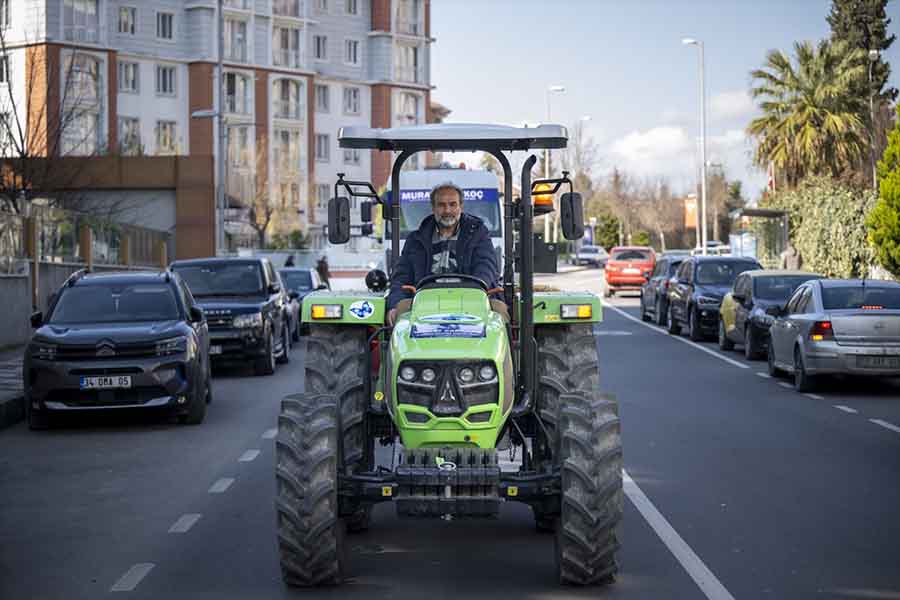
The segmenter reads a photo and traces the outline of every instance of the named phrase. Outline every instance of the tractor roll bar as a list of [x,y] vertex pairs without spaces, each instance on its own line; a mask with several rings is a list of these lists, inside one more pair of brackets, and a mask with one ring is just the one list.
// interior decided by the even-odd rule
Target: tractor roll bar
[[407,159],[418,151],[403,150],[396,159],[393,164],[391,176],[391,186],[392,192],[388,215],[391,222],[391,263],[387,274],[391,275],[399,260],[400,254],[400,173],[403,165]]
[[[514,306],[514,274],[515,264],[513,238],[514,227],[516,215],[516,207],[513,201],[512,193],[513,187],[513,176],[509,162],[505,155],[497,150],[484,150],[489,154],[496,158],[503,168],[504,177],[504,262],[502,275],[503,279],[504,300],[510,309]],[[515,311],[510,310],[513,322],[516,320]]]
[[521,351],[519,385],[521,398],[529,401],[535,389],[536,357],[536,344],[534,338],[533,303],[533,277],[534,255],[532,192],[531,179],[531,171],[537,160],[536,155],[530,155],[523,164],[521,174],[521,194],[519,203],[520,233],[519,240],[521,261],[520,278],[521,306],[520,333],[519,340]]

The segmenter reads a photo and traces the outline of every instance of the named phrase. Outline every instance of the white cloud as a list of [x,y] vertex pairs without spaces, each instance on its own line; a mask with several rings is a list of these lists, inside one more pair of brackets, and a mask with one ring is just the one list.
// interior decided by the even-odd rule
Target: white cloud
[[748,117],[757,109],[749,95],[745,90],[736,90],[724,92],[714,95],[711,99],[710,107],[713,118],[722,120]]
[[629,162],[639,163],[656,161],[675,157],[691,151],[692,147],[691,139],[683,127],[661,126],[645,131],[635,131],[613,142],[611,146],[611,153]]

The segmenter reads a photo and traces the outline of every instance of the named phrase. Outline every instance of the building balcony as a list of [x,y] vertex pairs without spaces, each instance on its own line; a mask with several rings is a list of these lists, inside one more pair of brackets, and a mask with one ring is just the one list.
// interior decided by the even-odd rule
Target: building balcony
[[273,64],[276,66],[299,69],[304,68],[304,57],[300,51],[288,50],[275,50],[273,53]]
[[272,5],[272,12],[274,16],[297,18],[304,18],[305,9],[303,0],[273,0]]
[[305,106],[303,103],[297,102],[278,100],[273,103],[273,114],[274,118],[292,120],[305,120]]

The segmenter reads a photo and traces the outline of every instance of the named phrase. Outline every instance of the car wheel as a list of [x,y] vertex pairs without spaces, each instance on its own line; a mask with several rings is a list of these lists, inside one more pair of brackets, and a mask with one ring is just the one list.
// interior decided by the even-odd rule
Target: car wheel
[[807,374],[800,349],[797,347],[794,352],[794,387],[799,392],[809,392],[815,390],[815,378]]
[[744,338],[744,355],[747,360],[758,360],[760,353],[757,347],[756,336],[754,335],[752,327],[748,325],[745,329]]
[[298,314],[297,318],[294,324],[292,335],[292,340],[295,342],[299,341],[300,337],[300,319]]
[[641,320],[644,322],[651,322],[651,317],[646,311],[643,293],[641,293],[640,300],[640,310]]
[[286,364],[290,362],[291,337],[288,331],[287,324],[283,328],[281,338],[281,344],[282,348],[281,352],[278,356],[277,361],[280,364]]
[[699,321],[699,317],[695,308],[689,309],[688,330],[690,340],[697,342],[703,341],[704,337],[700,328]]
[[665,326],[667,321],[667,317],[666,310],[661,299],[658,299],[655,305],[655,321],[658,326]]
[[190,399],[190,403],[187,413],[179,416],[178,419],[179,423],[189,425],[199,425],[204,421],[207,409],[209,389],[210,389],[208,380],[202,391],[197,389]]
[[28,423],[29,429],[35,431],[48,429],[50,425],[49,416],[43,412],[36,412],[32,410],[30,397],[27,394],[24,399],[24,407],[26,415],[26,419]]
[[667,333],[674,335],[679,335],[681,331],[681,327],[678,323],[673,313],[672,305],[670,304],[668,308],[667,315]]
[[272,375],[275,371],[275,358],[273,334],[269,328],[266,334],[265,352],[264,356],[257,359],[254,364],[254,371],[257,376]]
[[767,351],[768,373],[771,377],[780,377],[784,375],[783,371],[777,367],[775,362],[776,358],[774,352],[774,345],[770,340],[769,346]]
[[726,351],[730,351],[734,349],[734,344],[727,336],[724,322],[720,317],[718,327],[718,343],[721,350]]

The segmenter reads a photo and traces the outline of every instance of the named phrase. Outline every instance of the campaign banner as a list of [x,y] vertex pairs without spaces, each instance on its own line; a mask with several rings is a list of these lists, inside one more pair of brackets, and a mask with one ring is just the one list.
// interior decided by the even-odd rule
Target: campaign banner
[[[499,197],[498,189],[494,188],[470,188],[468,189],[463,189],[464,198],[464,202],[476,201],[497,202]],[[425,202],[430,201],[431,189],[420,189],[416,190],[401,190],[400,199],[401,203],[410,202]],[[390,202],[392,198],[391,191],[386,192],[387,201]]]

